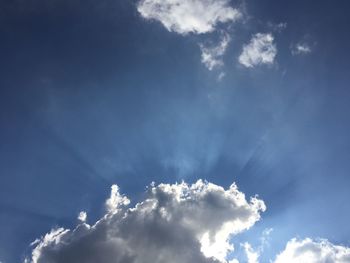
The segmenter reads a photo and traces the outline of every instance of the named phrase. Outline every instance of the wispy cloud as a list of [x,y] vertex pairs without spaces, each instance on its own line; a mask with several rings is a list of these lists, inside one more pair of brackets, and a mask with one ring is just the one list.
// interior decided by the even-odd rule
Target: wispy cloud
[[269,246],[269,237],[271,233],[274,230],[271,228],[264,230],[260,239],[260,244],[257,248],[253,248],[250,243],[246,242],[240,245],[244,248],[244,250],[247,260],[248,263],[259,263],[259,259],[260,257],[263,253],[265,249],[265,248]]
[[274,23],[268,22],[270,23],[267,23],[268,28],[273,31],[276,32],[280,33],[286,29],[288,25],[287,24],[286,22]]
[[194,33],[198,34],[212,32],[218,23],[232,22],[238,20],[241,16],[240,10],[230,7],[230,0],[141,0],[136,7],[143,18],[156,20],[162,23],[165,28],[170,31],[185,35],[189,33]]
[[277,53],[277,49],[274,43],[274,38],[272,34],[256,33],[252,38],[248,44],[244,45],[241,55],[239,57],[239,63],[248,68],[252,68],[259,65],[266,64],[273,64]]
[[202,62],[210,71],[216,68],[222,67],[224,65],[223,58],[224,55],[231,39],[230,39],[229,35],[225,34],[222,38],[218,45],[212,46],[207,46],[203,44],[200,44],[201,54],[201,60]]
[[293,55],[300,55],[307,54],[312,52],[312,50],[309,44],[301,42],[291,46],[291,51]]

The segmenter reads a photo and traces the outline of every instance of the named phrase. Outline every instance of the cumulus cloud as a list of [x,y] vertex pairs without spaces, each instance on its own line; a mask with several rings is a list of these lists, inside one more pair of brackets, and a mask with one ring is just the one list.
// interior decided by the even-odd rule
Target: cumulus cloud
[[274,43],[274,38],[272,34],[268,33],[266,34],[262,33],[258,33],[254,35],[249,43],[243,46],[242,54],[239,57],[239,62],[244,66],[248,68],[252,68],[259,65],[264,64],[273,64],[277,53],[277,49]]
[[292,46],[291,49],[292,54],[295,55],[299,55],[311,53],[312,51],[311,47],[306,43],[297,43],[297,44]]
[[239,10],[231,7],[229,0],[140,0],[137,5],[137,9],[141,16],[147,19],[152,19],[161,22],[166,29],[170,31],[185,35],[189,33],[194,33],[198,34],[212,32],[218,23],[233,22],[237,20],[242,16]]
[[285,250],[278,255],[274,263],[313,263],[350,263],[350,248],[333,244],[328,241],[323,239],[315,241],[309,238],[305,238],[307,239],[301,240],[293,239],[287,243]]
[[223,57],[230,41],[230,39],[229,35],[224,35],[221,40],[219,44],[214,46],[206,46],[202,44],[200,45],[201,53],[201,60],[202,62],[210,71],[216,68],[223,66],[224,62],[223,61]]
[[240,192],[235,184],[227,189],[200,180],[191,185],[185,183],[177,184],[152,184],[146,191],[144,200],[131,208],[126,207],[129,203],[128,199],[120,194],[118,186],[113,186],[110,198],[106,202],[107,212],[101,219],[91,226],[82,221],[74,230],[61,228],[55,229],[33,243],[34,247],[31,254],[24,262],[29,263],[71,263],[79,262],[90,263],[94,262],[115,263],[139,263],[149,262],[158,263],[162,262],[175,263],[181,262],[214,263],[228,262],[226,257],[233,249],[233,245],[228,242],[232,236],[250,228],[260,219],[260,213],[265,210],[264,202],[255,197],[247,201],[244,194]]

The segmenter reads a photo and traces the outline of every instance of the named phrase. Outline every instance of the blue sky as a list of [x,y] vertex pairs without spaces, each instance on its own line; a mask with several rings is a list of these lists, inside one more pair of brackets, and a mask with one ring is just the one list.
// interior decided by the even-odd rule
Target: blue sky
[[[350,159],[349,117],[349,61],[347,50],[350,45],[348,1],[284,1],[168,0],[161,2],[154,0],[132,1],[128,0],[78,1],[15,1],[0,2],[0,56],[0,234],[0,263],[23,262],[34,248],[29,244],[57,227],[75,229],[79,211],[86,211],[91,226],[105,214],[104,203],[109,196],[111,184],[116,184],[131,200],[132,205],[143,200],[146,186],[152,182],[173,184],[185,180],[189,185],[201,178],[227,189],[234,181],[247,197],[258,195],[268,208],[252,227],[231,238],[236,249],[231,254],[242,262],[248,262],[242,244],[247,241],[260,255],[260,262],[267,262],[285,249],[286,243],[296,237],[302,244],[308,237],[316,247],[320,244],[319,238],[328,239],[326,246],[350,247],[349,178]],[[262,233],[269,229],[267,244],[261,245]]]

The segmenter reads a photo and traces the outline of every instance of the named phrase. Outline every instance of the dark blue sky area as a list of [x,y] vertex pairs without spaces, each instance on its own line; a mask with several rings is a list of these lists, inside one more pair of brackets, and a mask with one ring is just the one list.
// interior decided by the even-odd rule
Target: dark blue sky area
[[[5,263],[19,262],[28,250],[28,244],[56,225],[73,226],[79,211],[86,210],[92,222],[101,216],[103,203],[108,194],[110,185],[115,183],[136,202],[149,182],[193,181],[202,178],[227,187],[234,181],[247,196],[257,194],[266,202],[267,210],[263,215],[263,220],[245,235],[253,239],[265,228],[273,228],[270,251],[273,255],[285,245],[285,241],[295,236],[323,237],[349,246],[350,230],[348,226],[349,221],[350,115],[349,64],[350,30],[349,1],[342,0],[336,1],[246,1],[245,9],[250,19],[231,28],[232,41],[224,58],[226,76],[218,82],[217,72],[207,70],[202,63],[198,43],[206,40],[206,36],[191,34],[184,36],[166,30],[159,22],[146,20],[138,14],[135,1],[120,0],[88,1],[15,1],[0,2],[0,259]],[[237,59],[244,45],[256,32],[273,32],[278,51],[274,65],[247,69],[238,64]],[[290,47],[299,41],[306,41],[312,48],[312,53],[300,56],[292,56]],[[288,25],[282,32],[274,31],[269,24],[283,23]]]

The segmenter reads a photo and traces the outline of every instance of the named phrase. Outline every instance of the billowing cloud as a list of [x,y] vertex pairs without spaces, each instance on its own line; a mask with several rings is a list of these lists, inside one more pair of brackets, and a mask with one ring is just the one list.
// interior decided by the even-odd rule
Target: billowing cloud
[[221,40],[219,44],[214,46],[206,46],[202,44],[200,45],[201,53],[201,60],[204,65],[210,70],[223,66],[224,62],[223,61],[223,57],[230,41],[230,39],[229,35],[224,35]]
[[292,46],[291,49],[292,54],[295,55],[299,55],[311,53],[312,51],[311,47],[306,43],[297,43],[297,44]]
[[243,46],[243,50],[239,58],[239,62],[244,66],[250,68],[263,64],[273,64],[277,53],[277,49],[274,43],[274,38],[272,34],[258,33],[254,35],[249,43]]
[[309,238],[305,238],[307,239],[301,240],[293,239],[287,243],[285,250],[278,255],[274,263],[313,263],[350,263],[350,248],[333,244],[326,240],[319,240],[315,241]]
[[248,229],[260,219],[260,213],[265,210],[264,202],[255,197],[247,201],[244,194],[234,184],[226,190],[220,186],[199,180],[191,185],[185,183],[152,185],[146,191],[144,201],[137,203],[133,208],[128,208],[129,200],[120,193],[117,186],[112,187],[111,196],[106,202],[106,214],[92,226],[82,222],[73,230],[61,228],[52,231],[34,242],[32,253],[24,262],[37,263],[74,263],[79,262],[90,263],[95,262],[112,263],[139,263],[149,262],[158,263],[163,262],[174,263],[182,262],[213,263],[228,262],[226,257],[233,249],[233,245],[229,243],[230,238],[236,234]]
[[197,33],[195,34],[207,33],[213,31],[218,23],[233,22],[237,20],[242,16],[238,9],[232,8],[229,0],[142,0],[138,2],[137,9],[143,18],[156,20],[162,23],[165,28],[169,31],[176,32],[180,34]]

